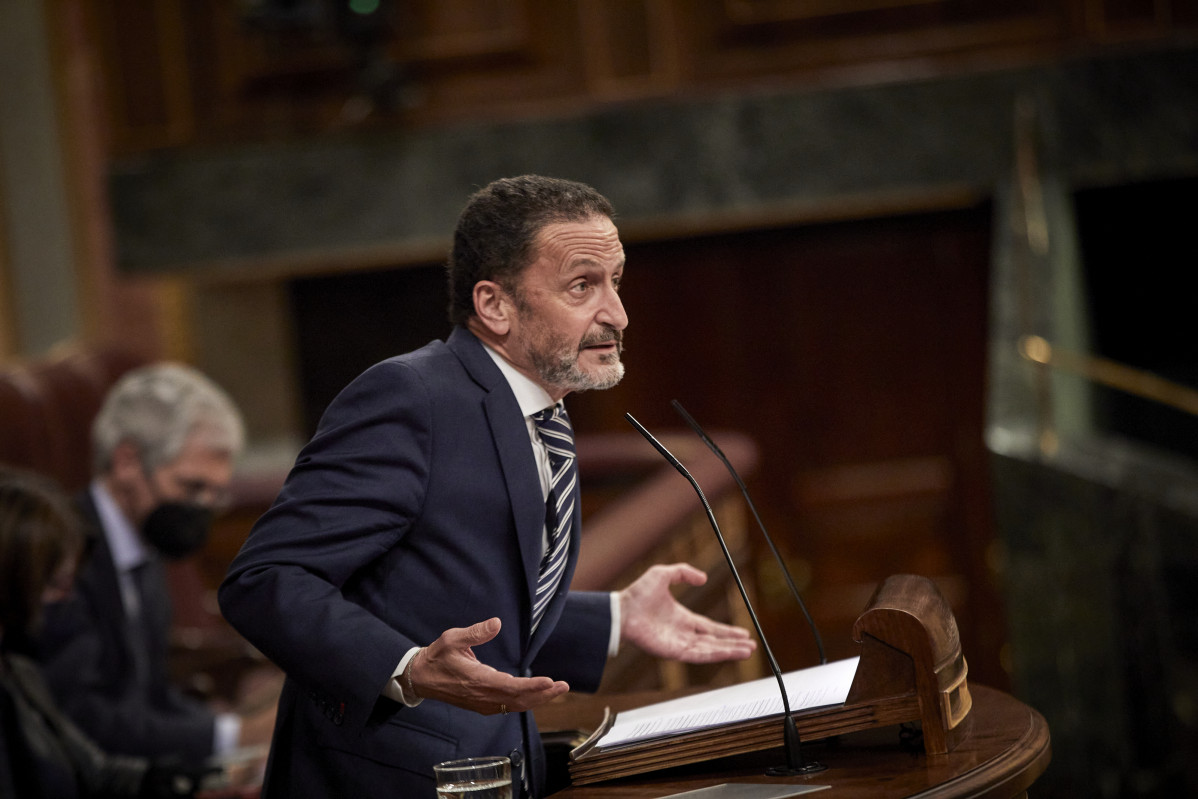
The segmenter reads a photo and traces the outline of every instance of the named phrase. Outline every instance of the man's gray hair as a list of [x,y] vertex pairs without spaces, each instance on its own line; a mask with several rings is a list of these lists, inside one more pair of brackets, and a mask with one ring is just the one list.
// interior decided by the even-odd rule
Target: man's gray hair
[[227,393],[199,371],[181,364],[167,362],[140,368],[125,374],[110,390],[92,426],[93,468],[97,475],[110,469],[115,448],[126,440],[137,447],[144,466],[149,472],[177,459],[190,433],[200,434],[205,446],[237,456],[244,446],[245,432],[241,414]]

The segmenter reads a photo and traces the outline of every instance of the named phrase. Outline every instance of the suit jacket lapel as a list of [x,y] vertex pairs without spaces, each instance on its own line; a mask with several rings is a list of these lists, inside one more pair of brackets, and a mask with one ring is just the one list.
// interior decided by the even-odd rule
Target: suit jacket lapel
[[101,521],[90,492],[85,490],[78,497],[77,504],[86,523],[88,564],[86,580],[91,586],[80,586],[80,590],[89,590],[97,607],[102,610],[97,615],[97,622],[109,628],[108,639],[122,641],[126,659],[132,662],[134,655],[130,648],[135,645],[129,639],[129,619],[122,595],[122,591],[111,551]]
[[457,355],[474,380],[487,391],[484,406],[501,465],[513,513],[526,581],[529,611],[521,620],[526,637],[531,626],[531,608],[538,578],[541,558],[545,507],[526,424],[515,398],[502,374],[478,341],[469,331],[459,327],[454,330],[447,343]]

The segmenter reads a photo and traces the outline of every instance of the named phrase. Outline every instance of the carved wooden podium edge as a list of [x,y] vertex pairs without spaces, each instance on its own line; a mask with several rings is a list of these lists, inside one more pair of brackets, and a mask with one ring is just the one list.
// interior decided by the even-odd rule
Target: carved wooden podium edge
[[934,584],[926,578],[913,575],[896,575],[888,578],[876,590],[867,607],[854,624],[852,638],[861,645],[861,659],[845,706],[875,704],[883,700],[916,699],[915,713],[907,709],[899,723],[918,720],[922,723],[924,746],[927,754],[942,754],[954,749],[965,731],[963,724],[972,706],[967,680],[967,664],[961,648],[959,633],[951,608]]
[[[968,733],[966,721],[972,704],[958,629],[949,605],[933,582],[921,576],[903,574],[889,577],[880,585],[853,627],[853,637],[861,646],[860,659],[847,700],[843,705],[793,713],[801,739],[807,741],[916,721],[921,723],[925,752],[939,755],[953,750]],[[777,716],[682,734],[604,753],[594,745],[604,728],[610,726],[610,716],[589,740],[571,753],[570,774],[575,786],[779,747],[783,738]]]

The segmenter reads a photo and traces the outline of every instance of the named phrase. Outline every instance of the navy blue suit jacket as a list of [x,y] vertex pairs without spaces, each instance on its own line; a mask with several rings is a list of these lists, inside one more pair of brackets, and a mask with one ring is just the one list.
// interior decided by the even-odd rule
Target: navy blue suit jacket
[[530,635],[531,606],[541,557],[545,505],[526,424],[508,384],[479,341],[462,327],[447,339],[372,366],[330,404],[311,442],[302,450],[275,504],[256,524],[219,591],[222,610],[232,624],[288,675],[280,705],[265,788],[267,797],[433,796],[433,763],[461,757],[508,754],[526,762],[535,795],[544,773],[543,754],[531,714],[481,715],[430,699],[411,709],[379,695],[408,648],[429,644],[446,630],[499,616],[503,627],[497,638],[475,649],[478,660],[514,675],[545,675],[570,682],[572,689],[595,690],[602,675],[611,623],[608,595],[567,591],[579,548],[575,535],[566,577],[535,635]]

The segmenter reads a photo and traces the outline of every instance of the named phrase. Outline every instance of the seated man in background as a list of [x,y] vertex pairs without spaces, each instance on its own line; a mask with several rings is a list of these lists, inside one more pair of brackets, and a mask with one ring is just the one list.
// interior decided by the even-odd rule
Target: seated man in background
[[163,559],[179,559],[198,551],[205,544],[214,513],[225,503],[236,460],[244,444],[241,415],[227,394],[195,369],[167,362],[133,370],[112,386],[92,426],[94,481],[78,498],[78,508],[86,524],[86,547],[73,597],[50,608],[34,647],[59,706],[103,748],[114,753],[151,757],[174,756],[186,763],[199,763],[241,747],[266,745],[275,719],[272,701],[251,716],[218,712],[169,683],[168,658],[171,606]]

